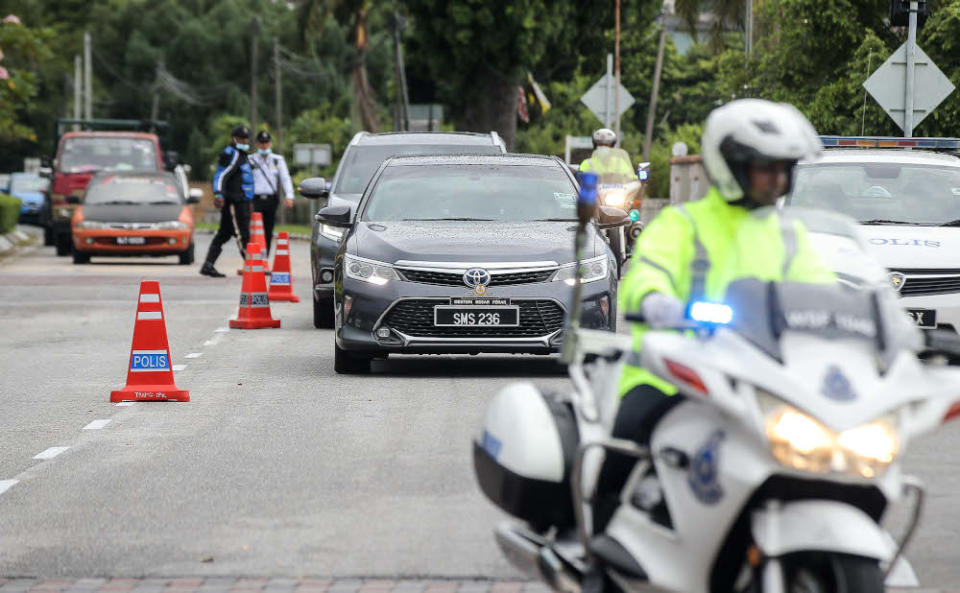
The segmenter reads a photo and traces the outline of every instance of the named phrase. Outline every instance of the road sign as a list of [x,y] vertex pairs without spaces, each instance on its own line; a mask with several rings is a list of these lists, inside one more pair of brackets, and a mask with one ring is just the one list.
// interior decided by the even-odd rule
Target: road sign
[[[611,123],[630,108],[636,101],[622,84],[617,90],[615,78],[611,73],[607,73],[598,81],[581,97],[581,101],[599,119],[603,122],[606,127],[611,127]],[[613,92],[619,92],[619,113],[615,113],[616,98]],[[608,96],[608,89],[611,90]]]
[[[905,43],[863,83],[864,87],[891,118],[908,134],[912,134],[912,130],[906,130],[904,122],[905,118],[905,105],[907,58],[907,43]],[[939,105],[955,88],[951,82],[922,50],[919,46],[915,46],[916,55],[915,59],[913,125],[917,125]]]
[[329,166],[332,162],[332,145],[327,143],[319,144],[304,144],[294,144],[294,163],[299,166],[309,166],[318,167]]

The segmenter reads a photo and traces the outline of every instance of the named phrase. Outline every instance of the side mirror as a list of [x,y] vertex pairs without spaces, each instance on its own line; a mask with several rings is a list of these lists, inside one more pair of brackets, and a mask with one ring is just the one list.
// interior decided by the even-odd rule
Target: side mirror
[[203,191],[199,188],[190,188],[187,200],[187,204],[195,204],[199,203],[203,196]]
[[599,224],[601,229],[613,228],[625,225],[632,222],[626,211],[617,208],[606,206],[599,206],[597,215]]
[[646,182],[649,178],[649,172],[650,162],[641,162],[638,166],[637,175],[638,179],[642,182]]
[[66,196],[65,200],[67,204],[80,204],[81,202],[80,197],[76,195],[70,195]]
[[350,227],[352,223],[351,220],[351,207],[344,205],[338,205],[336,206],[328,206],[319,210],[315,216],[315,221],[339,227]]
[[179,153],[173,150],[164,152],[164,162],[167,169],[172,171],[174,169],[179,165],[180,161]]
[[329,196],[329,186],[326,180],[322,177],[307,178],[299,184],[298,190],[303,197],[311,199],[325,198]]

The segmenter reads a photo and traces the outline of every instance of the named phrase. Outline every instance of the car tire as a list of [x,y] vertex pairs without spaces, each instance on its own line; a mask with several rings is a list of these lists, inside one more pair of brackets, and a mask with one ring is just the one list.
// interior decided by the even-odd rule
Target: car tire
[[53,246],[55,242],[53,230],[49,226],[45,226],[43,235],[44,239],[44,246]]
[[88,264],[90,261],[90,254],[75,250],[73,252],[73,264]]
[[56,254],[59,256],[66,256],[71,254],[73,250],[72,247],[72,237],[70,233],[57,233],[55,239]]
[[337,374],[365,374],[370,372],[372,356],[354,353],[342,349],[335,343],[334,369]]
[[313,319],[314,327],[318,329],[330,329],[334,328],[334,308],[332,299],[318,299],[314,294],[313,301]]
[[187,250],[179,254],[179,265],[190,265],[194,263],[195,259],[195,246],[193,242],[191,242]]

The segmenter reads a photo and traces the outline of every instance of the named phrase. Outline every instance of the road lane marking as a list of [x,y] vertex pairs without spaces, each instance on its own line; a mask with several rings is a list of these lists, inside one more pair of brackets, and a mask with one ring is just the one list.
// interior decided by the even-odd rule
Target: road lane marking
[[215,330],[216,333],[225,333],[230,331],[230,328],[228,327],[220,327]]
[[190,353],[185,356],[185,358],[189,359],[193,359],[198,358],[202,356],[202,353],[198,352],[193,352],[195,353]]
[[3,493],[14,485],[18,483],[19,480],[11,479],[9,480],[0,480],[0,494]]
[[51,447],[33,457],[34,459],[47,460],[52,459],[64,452],[70,448],[69,446],[59,446],[55,447]]
[[136,402],[132,401],[127,401],[123,402],[120,402],[115,404],[116,407],[127,407],[135,405]]
[[98,430],[103,428],[112,421],[110,419],[101,419],[99,420],[95,420],[91,422],[82,429],[84,430]]
[[178,364],[172,366],[173,371],[183,371],[188,366],[184,364]]

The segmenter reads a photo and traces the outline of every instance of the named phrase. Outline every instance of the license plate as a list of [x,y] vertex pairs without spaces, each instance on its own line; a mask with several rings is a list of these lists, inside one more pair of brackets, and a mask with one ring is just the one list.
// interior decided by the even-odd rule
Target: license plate
[[436,327],[515,327],[519,326],[519,307],[507,305],[468,306],[456,305],[437,305],[434,309],[435,318],[434,323]]
[[120,236],[116,238],[117,245],[146,245],[146,237],[136,237]]
[[916,325],[921,328],[934,328],[937,326],[936,321],[936,311],[931,309],[907,309],[907,313],[913,320]]

